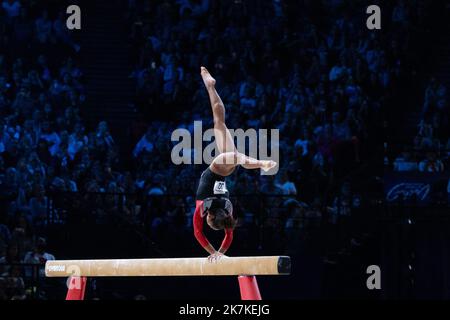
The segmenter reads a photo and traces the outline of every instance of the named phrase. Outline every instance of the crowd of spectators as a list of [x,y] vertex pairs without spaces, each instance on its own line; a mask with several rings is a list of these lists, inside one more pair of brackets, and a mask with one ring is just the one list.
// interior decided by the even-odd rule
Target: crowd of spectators
[[57,4],[49,1],[3,0],[0,9],[0,194],[0,262],[8,264],[1,268],[0,298],[24,299],[37,292],[30,289],[30,285],[35,285],[31,271],[11,264],[23,263],[40,264],[55,257],[45,251],[46,241],[44,237],[47,214],[52,202],[49,191],[71,191],[100,188],[102,182],[106,188],[113,178],[102,178],[107,174],[102,171],[106,166],[113,166],[115,147],[105,123],[99,123],[97,131],[87,132],[81,114],[85,97],[83,74],[77,62],[80,47],[65,26],[67,2],[61,1]]
[[434,173],[442,172],[448,168],[450,163],[450,138],[449,123],[450,115],[449,110],[448,95],[446,86],[433,77],[428,83],[425,90],[423,107],[419,115],[419,122],[417,128],[417,133],[411,147],[405,147],[405,150],[394,160],[394,170],[399,171],[416,171]]
[[[342,183],[350,183],[352,173],[362,165],[382,156],[379,147],[382,142],[378,131],[385,120],[385,114],[411,70],[411,64],[420,59],[420,53],[410,55],[416,34],[424,31],[429,3],[421,1],[408,2],[399,0],[383,7],[383,32],[370,31],[365,27],[366,15],[352,7],[349,1],[318,1],[314,4],[300,1],[243,1],[180,0],[176,1],[128,1],[128,15],[135,70],[131,74],[136,84],[136,104],[150,122],[148,130],[140,139],[133,153],[138,167],[137,178],[145,194],[194,193],[200,169],[189,165],[167,166],[172,146],[166,142],[175,128],[187,128],[193,135],[193,121],[202,120],[204,129],[212,126],[211,112],[208,99],[199,75],[200,65],[208,67],[217,81],[217,88],[225,104],[227,112],[227,125],[231,128],[280,129],[280,171],[276,177],[261,176],[257,173],[244,170],[230,178],[230,193],[241,195],[257,193],[294,197],[295,208],[307,208],[314,203],[319,209],[316,215],[340,215],[348,210],[325,210],[337,205]],[[304,210],[290,216],[282,213],[293,203],[280,196],[280,201],[271,201],[272,207],[280,206],[282,210],[270,208],[270,219],[281,217],[281,226],[291,226],[293,217],[304,215]],[[246,200],[238,203],[239,212],[250,221],[261,215],[261,208]],[[329,221],[338,221],[337,217],[331,217]]]

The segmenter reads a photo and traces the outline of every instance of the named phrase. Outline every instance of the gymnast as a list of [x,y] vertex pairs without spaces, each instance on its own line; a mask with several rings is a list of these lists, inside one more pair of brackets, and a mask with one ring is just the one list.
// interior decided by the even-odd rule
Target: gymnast
[[[221,258],[229,248],[233,239],[233,231],[237,223],[237,219],[233,215],[233,208],[226,185],[226,177],[232,174],[237,166],[241,166],[246,169],[262,169],[266,172],[275,167],[277,163],[271,160],[258,160],[247,156],[237,151],[235,147],[233,139],[225,123],[225,107],[215,88],[216,81],[211,75],[205,67],[201,67],[201,74],[203,81],[208,93],[213,114],[215,139],[219,154],[201,175],[196,195],[196,207],[193,219],[194,233],[197,240],[204,249],[210,254],[208,260],[213,262]],[[205,236],[203,232],[203,221],[205,217],[208,225],[214,230],[225,230],[225,236],[219,249],[217,252]]]

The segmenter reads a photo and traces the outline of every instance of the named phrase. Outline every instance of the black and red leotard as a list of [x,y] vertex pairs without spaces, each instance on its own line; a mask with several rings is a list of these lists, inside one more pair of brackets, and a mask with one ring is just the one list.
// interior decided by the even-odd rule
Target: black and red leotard
[[[208,246],[209,242],[203,232],[204,217],[205,217],[208,209],[212,206],[221,207],[232,214],[232,206],[229,200],[229,193],[226,187],[226,178],[211,171],[209,167],[201,174],[196,196],[196,207],[193,219],[194,234],[197,240],[203,248]],[[231,245],[233,238],[233,229],[225,229],[225,236],[221,245],[222,250],[227,250]]]

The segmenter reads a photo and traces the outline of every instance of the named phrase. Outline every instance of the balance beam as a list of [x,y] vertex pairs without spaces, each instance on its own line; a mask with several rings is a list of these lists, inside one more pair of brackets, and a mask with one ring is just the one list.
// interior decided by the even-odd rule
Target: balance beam
[[119,259],[97,260],[63,260],[47,261],[45,267],[45,273],[47,277],[67,277],[71,276],[90,277],[163,276],[210,276],[275,275],[285,275],[290,274],[291,265],[289,256],[256,256],[254,257],[223,257],[215,262],[210,262],[205,258],[181,258],[147,259]]

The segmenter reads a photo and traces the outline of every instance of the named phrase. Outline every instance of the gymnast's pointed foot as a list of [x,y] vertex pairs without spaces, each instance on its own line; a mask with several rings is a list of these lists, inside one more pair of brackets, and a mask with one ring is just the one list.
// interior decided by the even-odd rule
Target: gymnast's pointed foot
[[261,160],[262,164],[261,169],[262,169],[266,172],[267,172],[273,168],[277,165],[277,162],[270,160]]
[[214,87],[216,83],[216,80],[214,79],[206,68],[202,66],[201,69],[201,75],[204,83],[207,89],[211,88],[215,88]]

